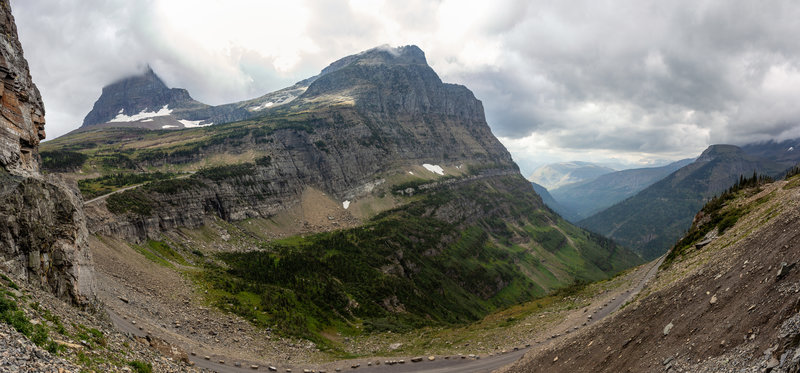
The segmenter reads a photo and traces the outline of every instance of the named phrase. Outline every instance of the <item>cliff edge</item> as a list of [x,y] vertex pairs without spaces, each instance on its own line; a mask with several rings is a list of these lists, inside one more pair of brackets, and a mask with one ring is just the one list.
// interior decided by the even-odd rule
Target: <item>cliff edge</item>
[[94,287],[92,263],[87,241],[88,235],[81,197],[60,178],[52,175],[42,175],[39,171],[38,144],[45,136],[44,106],[39,92],[32,80],[18,36],[8,0],[0,0],[0,114],[0,223],[0,271],[51,291],[60,298],[76,304],[88,304],[94,297]]

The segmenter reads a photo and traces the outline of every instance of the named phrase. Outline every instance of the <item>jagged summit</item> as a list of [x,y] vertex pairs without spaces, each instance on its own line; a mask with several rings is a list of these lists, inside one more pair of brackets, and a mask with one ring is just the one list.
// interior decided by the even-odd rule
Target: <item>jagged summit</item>
[[161,78],[148,65],[142,74],[119,80],[103,88],[101,96],[95,103],[92,111],[88,113],[83,122],[83,126],[87,126],[110,122],[129,122],[136,121],[137,116],[146,117],[140,113],[159,113],[165,107],[170,109],[203,107],[207,106],[194,100],[185,89],[175,88],[168,88]]

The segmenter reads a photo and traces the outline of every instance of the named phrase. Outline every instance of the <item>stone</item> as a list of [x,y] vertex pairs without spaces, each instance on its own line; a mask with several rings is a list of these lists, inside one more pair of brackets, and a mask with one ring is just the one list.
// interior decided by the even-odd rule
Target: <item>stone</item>
[[717,297],[716,295],[717,294],[713,295],[709,301],[710,304],[713,305],[717,303]]
[[670,333],[671,330],[674,326],[672,322],[670,322],[664,327],[663,331],[663,335],[666,336]]
[[436,359],[435,356],[431,356],[433,355],[429,356],[428,357],[428,361],[434,361]]
[[785,277],[788,273],[795,265],[795,263],[789,264],[785,263],[787,262],[782,262],[776,274],[776,281],[779,281]]

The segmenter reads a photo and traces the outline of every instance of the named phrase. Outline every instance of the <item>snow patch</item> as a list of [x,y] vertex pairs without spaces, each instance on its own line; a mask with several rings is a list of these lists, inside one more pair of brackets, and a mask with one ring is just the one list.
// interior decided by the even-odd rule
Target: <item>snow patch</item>
[[439,175],[444,175],[444,171],[442,167],[438,165],[424,164],[422,166],[429,171],[435,173]]
[[188,128],[203,127],[212,125],[214,123],[199,124],[204,121],[202,120],[193,121],[187,120],[179,120],[177,121],[183,124],[185,128]]
[[413,175],[415,174],[411,171],[408,171],[409,174]]
[[140,121],[142,122],[150,122],[155,121],[151,118],[146,119]]
[[344,209],[348,209],[350,205],[351,202],[348,200],[346,200],[342,202],[343,207]]
[[174,128],[178,128],[178,126],[174,125],[164,125],[163,124],[162,129]]
[[170,115],[172,112],[172,110],[168,108],[168,105],[164,105],[159,111],[153,112],[148,112],[144,110],[137,114],[130,116],[123,114],[123,110],[121,109],[117,116],[108,122],[133,122],[155,117],[162,116]]
[[789,147],[787,151],[791,151],[790,152],[794,150],[794,147]]
[[[296,99],[299,96],[292,93],[284,93],[284,94],[277,96],[277,100],[265,102],[259,105],[247,108],[247,110],[252,111],[259,111],[267,109],[272,107],[286,104]],[[269,96],[275,97],[273,94]]]

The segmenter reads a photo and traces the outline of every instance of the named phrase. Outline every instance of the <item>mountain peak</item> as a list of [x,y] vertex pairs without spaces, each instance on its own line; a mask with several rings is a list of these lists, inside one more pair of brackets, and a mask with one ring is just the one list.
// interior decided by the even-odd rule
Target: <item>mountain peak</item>
[[123,78],[103,88],[100,98],[96,101],[92,110],[84,119],[83,126],[87,126],[105,123],[112,121],[120,115],[131,116],[144,112],[156,112],[166,107],[173,109],[190,106],[202,105],[193,99],[185,89],[174,88],[170,89],[148,64],[143,71],[139,74]]
[[392,47],[388,45],[384,45],[366,50],[359,53],[342,58],[332,63],[327,67],[322,70],[320,76],[333,72],[350,65],[423,65],[427,66],[427,61],[424,53],[420,48],[415,45],[411,45],[396,47]]
[[741,155],[745,152],[739,147],[734,145],[722,144],[716,144],[708,147],[697,159],[697,161],[708,161],[722,156]]

